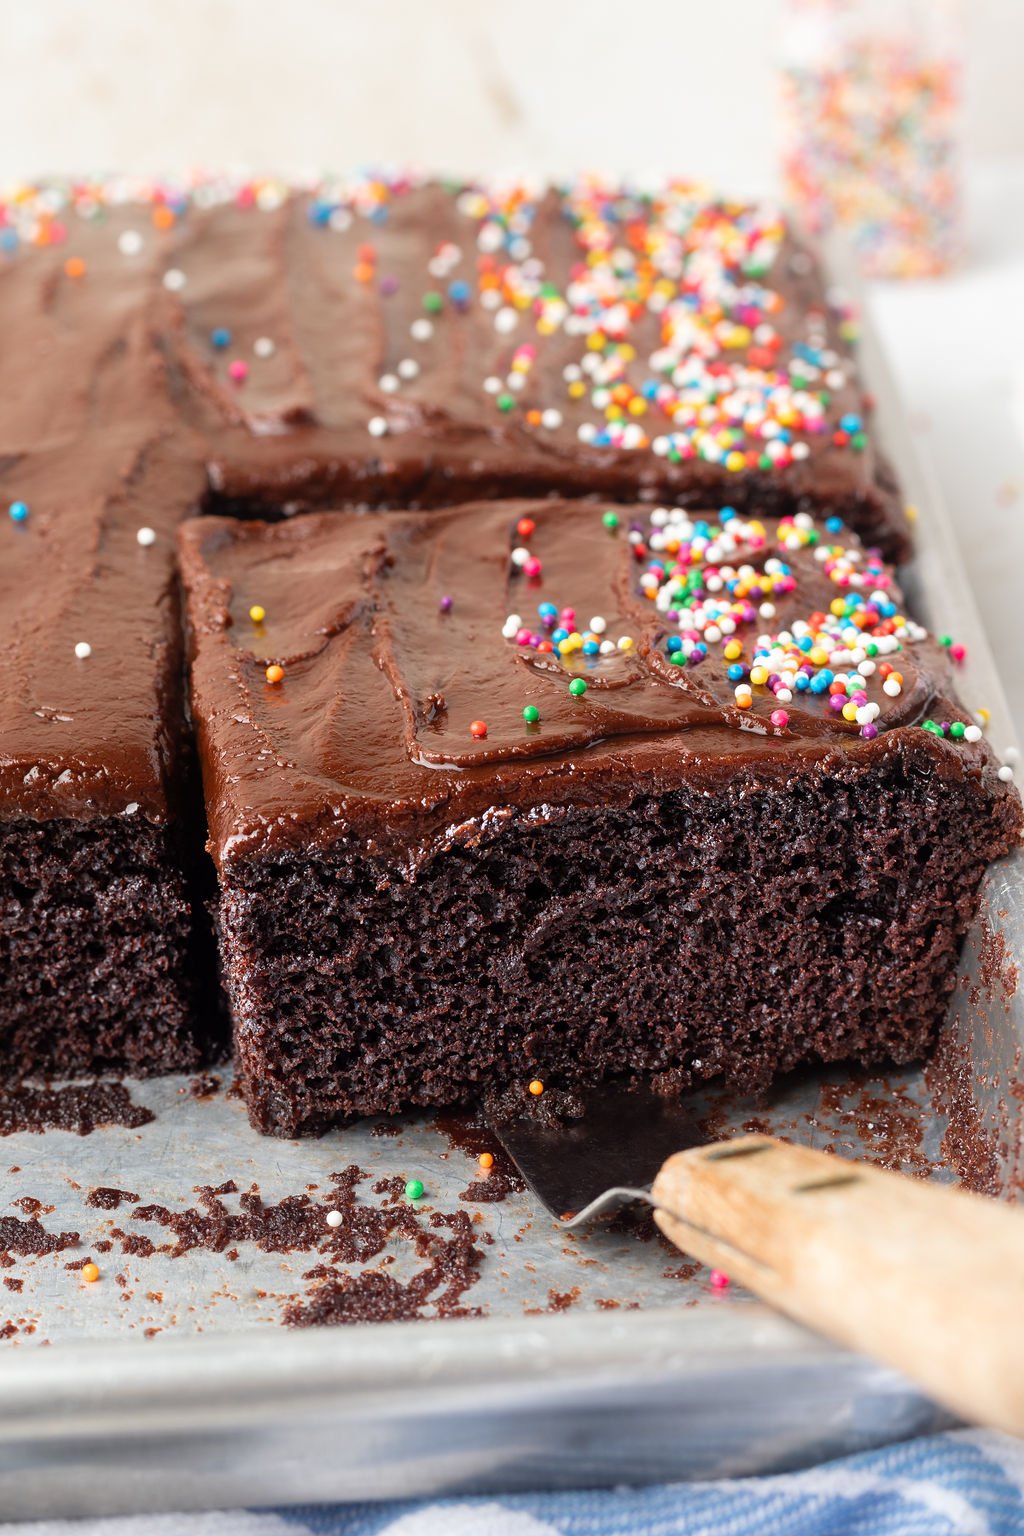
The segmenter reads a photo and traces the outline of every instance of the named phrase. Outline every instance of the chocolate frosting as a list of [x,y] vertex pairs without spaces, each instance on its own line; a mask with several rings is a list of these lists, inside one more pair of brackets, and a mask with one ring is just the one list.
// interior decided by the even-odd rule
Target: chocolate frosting
[[[624,499],[668,497],[694,504],[837,509],[899,556],[909,548],[898,494],[868,431],[839,431],[869,412],[847,339],[852,323],[847,306],[827,293],[819,264],[770,209],[709,201],[692,187],[673,185],[654,198],[584,183],[504,199],[465,188],[402,183],[361,208],[342,195],[292,198],[266,213],[229,205],[194,214],[182,226],[167,257],[188,279],[168,300],[168,335],[182,384],[182,407],[209,441],[211,483],[226,502],[272,506],[358,501],[435,505],[476,496],[595,492]],[[626,425],[635,447],[601,441],[610,428],[593,392],[604,376],[586,372],[591,334],[604,339],[608,386],[651,391],[676,362],[701,361],[675,391],[699,406],[711,390],[735,406],[717,417],[716,430],[730,424],[754,462],[738,470],[703,456],[678,459],[665,448],[674,421],[655,400]],[[770,462],[759,413],[767,378],[781,374],[823,405],[820,423],[793,431],[797,457]],[[245,381],[233,382],[229,369],[240,359],[249,360]],[[260,339],[273,342],[273,354],[252,360]],[[221,352],[209,340],[218,329],[231,333]],[[659,275],[665,294],[648,292]]]
[[[818,536],[803,520],[685,519],[683,514],[618,508],[618,527],[606,526],[607,506],[546,500],[472,504],[438,513],[319,514],[276,524],[209,518],[190,521],[181,532],[182,568],[192,635],[192,685],[214,858],[221,862],[292,841],[308,847],[355,835],[377,846],[474,836],[482,821],[518,810],[543,818],[560,805],[618,802],[683,783],[712,790],[733,775],[753,770],[761,779],[800,773],[817,761],[867,757],[909,744],[935,756],[942,772],[977,772],[989,761],[985,747],[922,732],[922,719],[963,720],[948,696],[947,653],[902,614],[893,575],[845,529]],[[833,709],[827,693],[797,692],[783,706],[767,686],[754,684],[747,709],[739,703],[725,636],[707,627],[709,602],[738,613],[732,638],[749,669],[757,645],[819,627],[834,604],[859,593],[875,619],[862,633],[878,654],[862,678],[863,702],[875,706],[867,728]],[[654,546],[681,531],[705,542],[703,557],[690,556],[690,605],[675,610],[644,593]],[[594,653],[560,654],[539,609],[572,610]],[[704,624],[704,654],[679,667],[671,658],[697,623]],[[898,696],[884,692],[885,662],[903,681]],[[267,681],[267,667],[284,668],[280,682]],[[569,690],[574,677],[588,685],[580,697]],[[676,556],[656,553],[665,574]],[[522,712],[532,705],[540,717],[529,725]]]
[[[0,592],[4,686],[0,700],[0,805],[7,816],[88,818],[129,813],[166,820],[183,722],[173,529],[197,508],[280,511],[340,501],[435,504],[496,493],[615,492],[627,501],[656,494],[768,510],[839,508],[869,534],[903,550],[906,540],[898,499],[877,453],[846,337],[848,315],[827,301],[819,268],[770,211],[711,203],[678,185],[650,198],[580,183],[561,192],[515,193],[370,180],[294,194],[274,185],[199,185],[189,194],[111,184],[27,189],[0,211],[0,307],[8,366],[0,374]],[[628,427],[642,444],[628,448],[579,436],[615,428],[593,398],[598,376],[581,369],[600,321],[604,364],[641,393],[659,347],[699,361],[697,395],[710,389],[745,412],[741,446],[764,461],[738,472],[699,456],[674,462],[656,443],[675,426],[655,402]],[[759,435],[756,381],[777,366],[826,403],[820,431],[783,427],[772,441]],[[796,457],[769,459],[787,432]],[[531,347],[535,352],[519,391],[510,386]],[[7,505],[28,503],[27,521],[9,522]],[[835,435],[850,417],[864,417],[864,431]]]

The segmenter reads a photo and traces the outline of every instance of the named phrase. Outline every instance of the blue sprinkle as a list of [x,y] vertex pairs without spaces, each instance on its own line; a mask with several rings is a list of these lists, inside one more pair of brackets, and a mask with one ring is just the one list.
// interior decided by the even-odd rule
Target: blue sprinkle
[[738,516],[737,510],[730,506],[721,509],[719,516],[721,523],[725,524]]
[[588,656],[593,656],[599,654],[600,647],[599,642],[592,640],[588,640],[583,643],[582,649],[584,654]]
[[554,630],[551,637],[554,643],[558,643],[568,638],[569,631],[563,627],[559,627]]
[[745,675],[745,668],[741,665],[737,663],[732,663],[727,670],[727,676],[730,681],[735,682],[742,680]]
[[811,685],[811,681],[807,674],[803,672],[798,672],[793,683],[798,692],[807,691]]
[[20,523],[25,521],[29,514],[29,510],[28,506],[24,501],[16,500],[11,503],[9,507],[9,515],[12,521],[16,523]]
[[827,531],[831,533],[840,533],[843,529],[843,522],[841,518],[837,517],[831,517],[826,520],[825,526]]
[[682,639],[678,636],[670,636],[667,640],[667,648],[670,653],[678,651],[682,648]]
[[556,605],[550,602],[543,602],[538,605],[538,613],[541,618],[556,618],[558,611]]
[[852,413],[848,413],[843,416],[840,421],[840,425],[841,429],[851,435],[859,432],[862,428],[862,421],[859,415]]
[[471,289],[469,283],[463,280],[455,280],[449,285],[448,294],[454,304],[461,305],[467,304],[471,296]]
[[329,222],[334,209],[330,203],[318,199],[311,203],[308,212],[309,222],[317,226],[326,226]]
[[215,327],[210,334],[210,338],[212,346],[219,350],[225,349],[231,344],[232,336],[231,331],[225,327]]
[[19,239],[15,230],[7,228],[0,230],[0,249],[8,253],[14,252],[17,248],[19,243]]

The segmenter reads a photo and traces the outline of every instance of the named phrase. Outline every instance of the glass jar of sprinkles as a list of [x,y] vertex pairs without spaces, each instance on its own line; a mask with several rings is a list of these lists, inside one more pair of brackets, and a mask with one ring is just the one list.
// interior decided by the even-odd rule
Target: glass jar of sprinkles
[[781,66],[783,117],[783,179],[787,198],[804,226],[817,235],[838,227],[848,236],[867,275],[882,277],[923,277],[941,274],[958,261],[962,247],[960,180],[962,13],[960,0],[787,0]]

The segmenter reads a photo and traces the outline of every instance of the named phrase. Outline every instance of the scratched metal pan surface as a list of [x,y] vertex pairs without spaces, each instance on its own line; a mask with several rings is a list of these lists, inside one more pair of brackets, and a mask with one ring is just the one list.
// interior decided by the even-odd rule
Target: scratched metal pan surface
[[[182,1079],[128,1085],[133,1100],[154,1114],[144,1126],[9,1135],[0,1144],[0,1211],[69,1238],[59,1251],[17,1259],[0,1277],[0,1518],[421,1495],[759,1473],[802,1465],[937,1427],[944,1417],[900,1377],[816,1339],[737,1292],[713,1293],[706,1273],[628,1223],[567,1236],[518,1190],[499,1201],[460,1198],[478,1176],[474,1146],[427,1117],[408,1117],[386,1134],[365,1123],[307,1142],[264,1141],[252,1133],[224,1073],[217,1092],[196,1098]],[[1016,989],[1017,961],[1024,949],[1024,872],[1019,855],[991,873],[935,1062],[866,1079],[840,1071],[802,1074],[761,1101],[734,1101],[712,1086],[695,1105],[710,1136],[753,1126],[939,1178],[961,1177],[1008,1199],[1024,1180],[1024,1103],[1011,1092],[1024,1046],[1024,1009]],[[461,1211],[482,1258],[477,1279],[459,1296],[425,1274],[431,1256],[399,1230],[381,1251],[333,1268],[365,1288],[368,1271],[405,1298],[413,1320],[303,1329],[288,1326],[322,1295],[326,1206],[339,1192],[332,1175],[355,1165],[365,1173],[354,1198],[385,1231],[391,1196],[372,1187],[388,1179],[420,1178],[426,1189],[412,1220],[442,1243],[458,1234],[430,1219]],[[919,554],[908,580],[920,613],[969,647],[961,687],[967,704],[989,708],[997,750],[1013,740],[996,673],[971,596],[957,582],[952,538],[935,485],[920,463],[879,350],[868,334],[864,359],[890,449],[918,515]],[[287,1197],[307,1240],[283,1252],[258,1239]],[[241,1193],[199,1198],[197,1186],[259,1188],[261,1216],[247,1220]],[[94,1189],[125,1189],[138,1200],[89,1204]],[[432,1317],[443,1294],[474,1315]],[[73,1267],[88,1256],[102,1271],[90,1286]]]

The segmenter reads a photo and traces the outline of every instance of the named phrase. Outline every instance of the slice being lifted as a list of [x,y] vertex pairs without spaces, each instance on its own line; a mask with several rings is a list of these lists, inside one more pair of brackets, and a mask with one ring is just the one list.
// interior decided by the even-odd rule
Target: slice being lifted
[[187,523],[179,541],[191,632],[191,687],[219,892],[219,942],[234,1019],[236,1066],[254,1125],[279,1134],[313,1131],[351,1115],[457,1102],[485,1092],[574,1087],[610,1076],[654,1075],[667,1091],[713,1073],[750,1085],[806,1060],[909,1060],[926,1047],[943,1013],[983,870],[1018,838],[1022,811],[974,724],[952,698],[947,653],[904,616],[892,572],[837,522],[820,531],[805,517],[758,521],[743,515],[520,500],[431,513],[322,514],[273,525],[209,518]]

